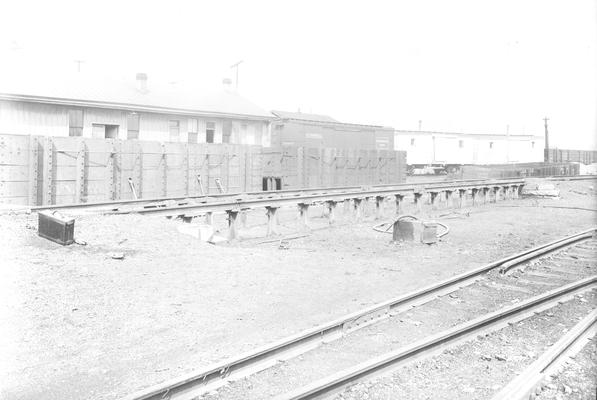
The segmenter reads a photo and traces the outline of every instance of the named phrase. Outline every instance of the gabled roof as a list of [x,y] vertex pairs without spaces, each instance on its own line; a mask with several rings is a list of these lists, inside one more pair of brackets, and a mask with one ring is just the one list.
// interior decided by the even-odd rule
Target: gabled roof
[[347,123],[338,121],[329,116],[323,115],[298,112],[290,112],[273,110],[272,113],[280,119],[298,121],[302,124],[309,125],[340,127],[358,129],[362,129],[393,130],[393,128],[385,126],[361,124]]
[[289,119],[306,121],[317,122],[338,122],[338,121],[329,116],[325,115],[307,113],[297,112],[292,112],[273,110],[272,113],[279,118],[284,119]]
[[191,85],[154,82],[149,76],[146,92],[138,90],[135,75],[128,79],[119,79],[91,76],[81,73],[67,76],[47,76],[24,74],[0,77],[0,99],[3,99],[107,108],[128,109],[153,112],[233,116],[262,119],[274,119],[273,115],[244,98],[234,91],[221,89],[203,90]]

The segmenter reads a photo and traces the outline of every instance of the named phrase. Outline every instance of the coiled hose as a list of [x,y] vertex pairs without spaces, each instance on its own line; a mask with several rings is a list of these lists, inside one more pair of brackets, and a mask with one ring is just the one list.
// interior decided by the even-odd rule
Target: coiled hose
[[[412,215],[405,214],[397,217],[392,223],[384,222],[373,226],[373,229],[378,232],[385,233],[393,233],[388,231],[394,224],[403,219],[412,219],[423,222],[417,217]],[[449,226],[439,222],[435,221],[433,222],[441,226],[444,228],[444,232],[437,234],[437,237],[440,238],[444,236],[450,232]],[[381,228],[386,225],[388,226],[384,229]]]

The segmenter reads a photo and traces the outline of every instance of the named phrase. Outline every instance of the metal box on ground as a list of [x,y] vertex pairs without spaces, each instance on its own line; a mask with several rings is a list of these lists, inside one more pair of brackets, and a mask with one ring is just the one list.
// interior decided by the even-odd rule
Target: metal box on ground
[[49,240],[53,241],[62,245],[68,245],[74,243],[74,226],[75,220],[66,218],[56,212],[52,213],[48,212],[40,212],[38,215],[38,235]]
[[414,228],[413,223],[414,222],[410,221],[399,220],[394,223],[393,228],[393,241],[414,241]]
[[431,244],[436,243],[438,242],[437,231],[437,223],[433,222],[424,222],[423,225],[423,230],[421,234],[421,242],[427,244]]

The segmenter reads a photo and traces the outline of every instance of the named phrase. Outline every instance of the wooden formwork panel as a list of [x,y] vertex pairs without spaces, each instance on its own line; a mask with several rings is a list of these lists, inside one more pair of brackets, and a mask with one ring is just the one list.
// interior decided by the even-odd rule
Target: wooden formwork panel
[[201,177],[204,193],[219,193],[215,180],[219,179],[227,192],[261,191],[264,176],[282,178],[283,189],[309,187],[363,185],[404,181],[406,170],[405,152],[345,150],[286,146],[269,148],[242,145],[167,143],[72,137],[47,137],[8,135],[0,135],[0,201],[27,203],[33,205],[43,204],[100,201],[133,198],[130,180],[140,198],[172,196],[201,195],[201,190],[197,176]]
[[29,163],[30,153],[29,155],[30,145],[30,136],[8,135],[0,135],[0,165],[14,165],[27,166]]
[[28,204],[32,199],[36,199],[37,195],[36,191],[37,187],[37,163],[32,161],[36,156],[36,142],[32,143],[30,136],[2,135],[0,138],[0,197],[2,202],[14,204]]
[[306,148],[305,151],[306,178],[306,187],[309,188],[317,187],[321,186],[322,176],[322,170],[321,166],[322,162],[322,152],[320,148]]
[[229,192],[240,192],[244,191],[245,177],[244,179],[245,169],[245,150],[242,146],[236,145],[228,145],[226,150],[229,157],[228,159],[226,187]]
[[298,180],[298,149],[295,147],[290,147],[286,146],[282,148],[282,154],[281,173],[283,189],[296,188],[300,187]]
[[177,197],[187,195],[187,191],[188,179],[187,175],[188,171],[188,156],[185,143],[165,143],[163,148],[165,152],[164,160],[166,188],[165,195],[169,197]]
[[27,165],[6,165],[0,164],[0,182],[10,182],[14,181],[23,182],[29,182],[29,169]]
[[262,190],[263,166],[263,158],[261,152],[261,148],[257,146],[252,146],[248,151],[246,155],[246,166],[245,170],[246,176],[246,191],[250,192],[253,191],[258,191]]
[[199,195],[203,194],[199,182],[199,176],[201,179],[204,190],[206,185],[203,181],[207,178],[207,165],[208,159],[206,146],[201,144],[191,144],[188,148],[188,152],[189,172],[188,176],[189,184],[189,195]]
[[220,146],[211,144],[207,145],[207,178],[204,182],[204,186],[208,194],[216,194],[220,192],[216,182],[217,178],[224,185],[224,180],[222,179],[224,170],[228,161],[228,156]]

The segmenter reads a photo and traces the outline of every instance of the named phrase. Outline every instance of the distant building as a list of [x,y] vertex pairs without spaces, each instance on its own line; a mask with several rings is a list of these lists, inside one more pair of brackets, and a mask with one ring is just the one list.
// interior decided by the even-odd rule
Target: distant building
[[128,81],[105,80],[79,74],[66,78],[47,78],[24,76],[11,77],[0,83],[0,133],[11,134],[66,136],[78,136],[100,138],[135,139],[195,143],[222,143],[270,145],[269,125],[273,117],[270,113],[258,107],[231,90],[223,89],[209,93],[190,87],[174,84],[149,83],[146,74],[140,73]]
[[271,111],[277,117],[272,124],[271,140],[272,146],[289,145],[312,147],[326,147],[343,149],[380,150],[394,150],[394,128],[372,125],[365,125],[340,122],[326,115],[322,115],[298,112]]
[[403,150],[407,152],[407,164],[421,166],[430,165],[496,164],[532,162],[543,162],[544,137],[531,135],[479,134],[395,130],[395,150]]

